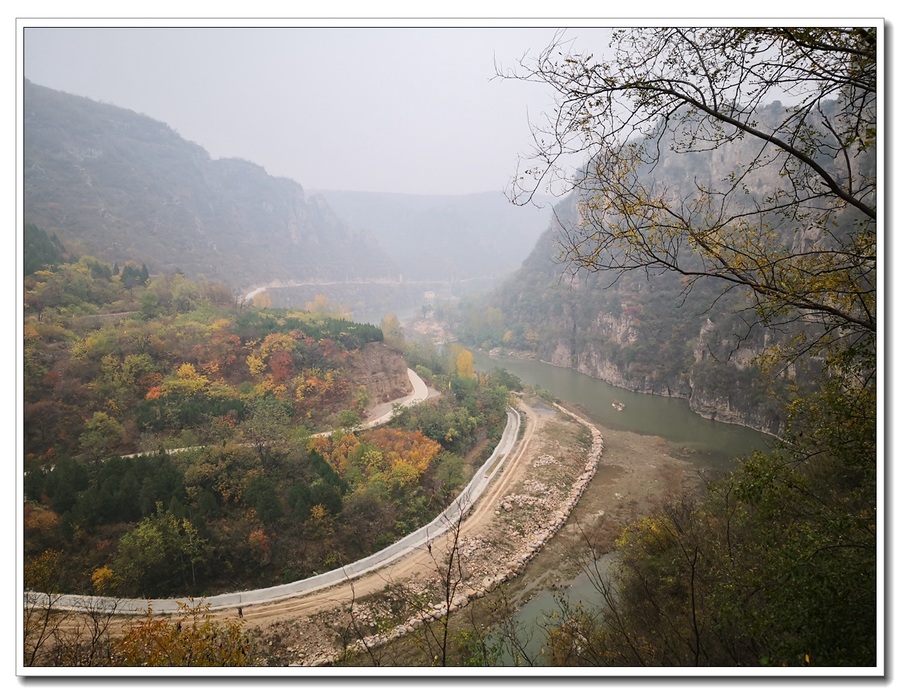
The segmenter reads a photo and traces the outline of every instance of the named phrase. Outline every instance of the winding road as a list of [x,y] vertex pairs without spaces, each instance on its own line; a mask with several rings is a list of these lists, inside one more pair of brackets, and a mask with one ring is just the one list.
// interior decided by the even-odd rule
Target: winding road
[[[366,571],[344,576],[341,580],[320,589],[307,590],[282,599],[249,606],[244,602],[243,621],[249,625],[262,627],[290,618],[307,617],[336,608],[345,608],[353,602],[382,591],[388,584],[398,584],[412,577],[434,575],[435,557],[445,555],[455,533],[446,532],[458,517],[461,502],[465,502],[460,530],[460,537],[477,535],[493,520],[499,502],[518,481],[514,473],[528,457],[535,432],[537,417],[529,407],[519,404],[525,415],[524,433],[518,437],[522,419],[519,411],[511,408],[503,437],[491,457],[483,464],[467,488],[473,495],[467,498],[465,490],[443,515],[398,543],[409,543],[392,558],[384,557]],[[444,531],[439,536],[431,529]]]
[[[155,615],[177,613],[183,605],[191,606],[202,603],[214,610],[261,605],[281,601],[287,598],[298,599],[384,568],[417,549],[431,544],[468,512],[493,480],[515,447],[521,422],[518,410],[508,408],[507,423],[500,441],[489,458],[473,476],[468,485],[442,514],[426,525],[391,545],[367,557],[335,570],[290,583],[261,589],[197,598],[190,597],[159,599],[122,599],[99,596],[67,595],[53,595],[52,600],[54,609],[82,612],[87,611],[123,614],[145,614],[149,607]],[[370,420],[363,427],[369,428],[389,421],[395,412],[394,405],[411,406],[423,401],[429,396],[428,387],[412,369],[408,369],[408,375],[413,388],[412,394],[391,403],[391,410]],[[501,492],[496,484],[483,507],[492,507],[494,497]],[[47,595],[29,594],[29,599],[39,604],[47,604]]]

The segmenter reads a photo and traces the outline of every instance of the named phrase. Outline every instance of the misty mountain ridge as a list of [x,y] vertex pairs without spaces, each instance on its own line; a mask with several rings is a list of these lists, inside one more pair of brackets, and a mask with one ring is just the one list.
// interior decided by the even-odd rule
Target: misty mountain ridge
[[498,279],[519,268],[531,252],[538,238],[548,227],[551,218],[550,207],[551,199],[538,200],[538,205],[517,206],[511,203],[502,191],[463,195],[423,195],[321,190],[316,191],[339,216],[347,221],[353,229],[373,236],[401,269],[404,279],[420,281],[431,279],[451,280]]
[[25,166],[25,220],[57,236],[68,249],[110,262],[145,261],[155,275],[179,271],[224,282],[239,291],[270,284],[350,283],[440,280],[444,282],[498,277],[520,265],[547,224],[545,211],[515,207],[500,193],[464,196],[424,196],[329,191],[311,195],[296,181],[269,175],[262,166],[237,158],[213,159],[200,145],[187,141],[166,124],[129,110],[25,82],[24,96]]
[[306,197],[299,183],[269,175],[258,165],[239,159],[212,159],[203,148],[182,138],[167,125],[131,111],[26,83],[24,92],[25,172],[25,219],[58,236],[68,248],[111,262],[133,260],[145,262],[156,272],[168,273],[178,269],[190,275],[220,280],[236,287],[292,279],[396,276],[396,269],[374,240],[354,233],[319,199]]

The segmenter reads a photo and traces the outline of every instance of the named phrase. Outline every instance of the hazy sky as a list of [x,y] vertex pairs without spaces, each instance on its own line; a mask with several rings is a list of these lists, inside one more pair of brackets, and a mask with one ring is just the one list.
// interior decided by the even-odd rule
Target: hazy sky
[[[263,166],[270,174],[292,178],[308,189],[339,189],[388,192],[459,194],[503,190],[515,172],[519,155],[530,151],[529,119],[538,120],[552,105],[552,93],[538,85],[495,79],[495,63],[509,69],[526,53],[535,56],[552,41],[557,28],[421,28],[248,28],[122,28],[25,28],[24,76],[37,84],[134,110],[170,125],[182,136],[204,147],[213,157],[241,157]],[[564,36],[593,53],[606,46],[607,29],[570,27]]]

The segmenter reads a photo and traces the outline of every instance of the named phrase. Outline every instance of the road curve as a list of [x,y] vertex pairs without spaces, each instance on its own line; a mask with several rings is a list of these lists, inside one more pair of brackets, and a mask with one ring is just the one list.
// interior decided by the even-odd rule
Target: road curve
[[[407,371],[409,379],[413,387],[413,393],[406,397],[393,403],[402,407],[411,407],[425,400],[429,397],[429,392],[428,387],[417,373],[412,369],[408,367]],[[379,417],[366,422],[361,428],[371,428],[387,422],[393,417],[394,411],[392,410]]]
[[[258,589],[198,598],[188,597],[160,599],[124,599],[99,596],[53,595],[53,607],[60,610],[105,612],[120,614],[145,614],[149,607],[155,615],[176,613],[184,605],[193,606],[202,603],[212,609],[234,608],[297,597],[358,577],[381,568],[439,537],[461,517],[465,515],[492,480],[494,471],[502,466],[506,458],[515,448],[521,419],[517,409],[509,408],[507,412],[507,423],[500,440],[491,455],[473,476],[468,485],[448,507],[434,520],[386,548],[360,560],[331,571],[287,584]],[[410,406],[428,398],[428,387],[412,369],[407,369],[414,392],[396,403],[405,406]],[[367,428],[390,420],[393,410],[384,416],[366,423]],[[29,599],[39,604],[46,603],[47,595],[29,594]]]

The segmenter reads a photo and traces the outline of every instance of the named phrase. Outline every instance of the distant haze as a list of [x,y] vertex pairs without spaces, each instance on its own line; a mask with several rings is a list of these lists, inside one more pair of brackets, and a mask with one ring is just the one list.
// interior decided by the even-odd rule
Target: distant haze
[[[527,153],[531,145],[530,119],[539,122],[552,105],[553,95],[539,85],[495,79],[495,66],[512,69],[523,55],[537,56],[554,38],[555,28],[172,28],[26,27],[24,53],[25,77],[37,84],[127,108],[164,122],[217,157],[239,157],[261,165],[269,174],[291,178],[306,188],[426,194],[463,194],[503,190],[515,172],[519,155]],[[564,35],[584,50],[600,52],[607,44],[608,30],[572,28]]]

